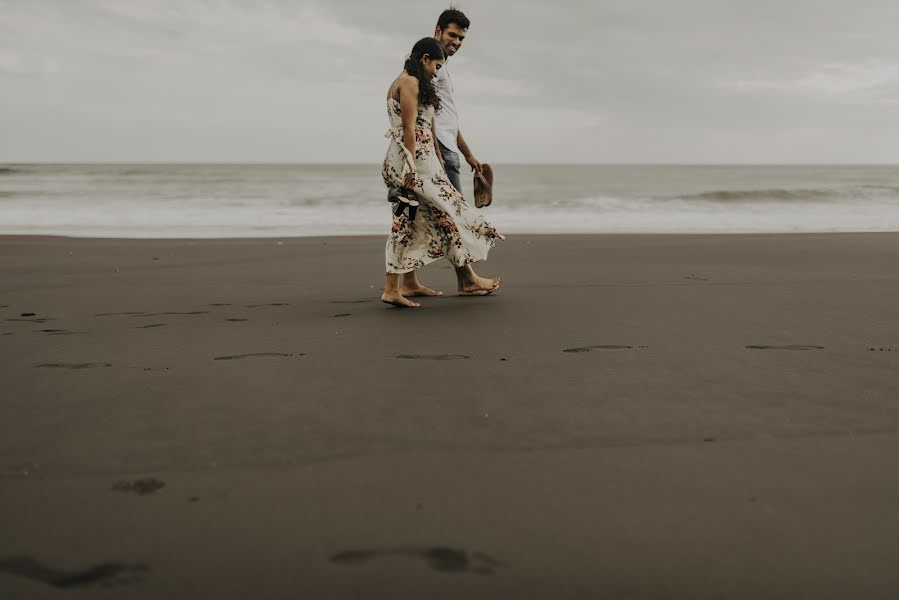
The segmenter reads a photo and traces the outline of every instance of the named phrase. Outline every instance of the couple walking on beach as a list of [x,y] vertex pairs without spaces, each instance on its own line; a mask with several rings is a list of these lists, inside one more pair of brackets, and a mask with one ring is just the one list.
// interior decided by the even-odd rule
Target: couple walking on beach
[[387,96],[387,109],[391,127],[387,134],[391,141],[384,161],[382,175],[396,205],[391,232],[386,244],[386,277],[382,301],[400,307],[420,307],[410,297],[439,296],[443,294],[421,284],[415,270],[437,260],[447,258],[456,269],[459,295],[478,296],[491,294],[499,288],[500,278],[483,278],[476,274],[470,263],[484,260],[497,239],[504,239],[488,221],[465,201],[462,193],[460,153],[473,170],[480,173],[483,167],[471,152],[460,132],[451,81],[445,62],[460,49],[471,23],[461,11],[451,7],[440,15],[433,36],[424,38],[415,43],[401,73],[390,85]]

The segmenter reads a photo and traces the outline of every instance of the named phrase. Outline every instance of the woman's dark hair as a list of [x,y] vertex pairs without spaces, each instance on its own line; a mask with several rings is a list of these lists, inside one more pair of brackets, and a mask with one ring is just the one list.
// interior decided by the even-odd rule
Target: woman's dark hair
[[407,73],[417,78],[419,82],[419,103],[424,106],[433,106],[435,110],[439,110],[440,102],[434,84],[425,74],[422,63],[423,57],[427,55],[431,60],[440,60],[446,58],[445,49],[439,41],[432,37],[427,37],[419,40],[413,47],[410,57],[406,60],[404,68]]
[[462,29],[468,29],[470,26],[470,21],[463,12],[455,8],[455,6],[450,6],[450,8],[442,12],[438,19],[437,27],[444,31],[449,24],[454,23]]

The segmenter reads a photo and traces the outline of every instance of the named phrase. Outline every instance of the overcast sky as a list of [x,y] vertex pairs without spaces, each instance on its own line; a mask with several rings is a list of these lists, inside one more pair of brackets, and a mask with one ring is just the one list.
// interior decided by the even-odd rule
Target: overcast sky
[[[899,0],[771,0],[471,1],[458,3],[473,22],[467,41],[448,65],[454,79],[463,132],[478,159],[498,163],[899,163]],[[397,0],[0,0],[0,162],[249,162],[380,163],[386,146],[385,92],[415,40],[432,33],[437,16],[448,2]]]

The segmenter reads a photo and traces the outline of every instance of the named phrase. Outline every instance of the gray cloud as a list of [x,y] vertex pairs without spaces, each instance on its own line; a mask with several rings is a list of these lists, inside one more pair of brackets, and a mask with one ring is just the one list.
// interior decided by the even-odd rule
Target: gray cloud
[[[890,28],[899,20],[899,3],[869,0],[854,6],[838,0],[742,1],[543,2],[526,0],[462,4],[473,23],[462,51],[450,61],[466,136],[480,158],[501,162],[898,162],[899,100],[899,42]],[[430,34],[443,3],[346,0],[287,1],[59,0],[0,0],[0,161],[220,161],[379,162],[384,148],[384,93],[415,39]]]

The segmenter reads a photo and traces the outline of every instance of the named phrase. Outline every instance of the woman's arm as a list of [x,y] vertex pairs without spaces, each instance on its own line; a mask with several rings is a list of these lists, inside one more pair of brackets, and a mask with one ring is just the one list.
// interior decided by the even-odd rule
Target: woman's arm
[[[400,98],[401,116],[403,128],[403,144],[409,151],[414,158],[415,154],[415,126],[418,109],[419,83],[417,79],[413,77],[404,77],[398,85],[398,89]],[[405,178],[404,185],[410,185],[412,173],[408,173]],[[412,165],[409,166],[414,174],[414,160]]]

